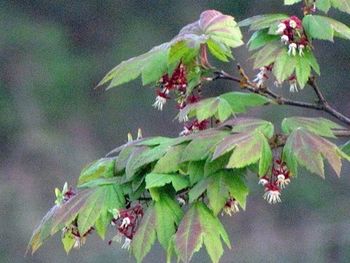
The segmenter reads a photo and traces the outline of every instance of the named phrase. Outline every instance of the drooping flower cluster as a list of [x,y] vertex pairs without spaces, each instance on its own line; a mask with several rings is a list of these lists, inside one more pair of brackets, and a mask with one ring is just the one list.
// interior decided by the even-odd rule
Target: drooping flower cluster
[[187,84],[186,71],[185,67],[181,62],[178,67],[174,70],[173,74],[170,76],[166,74],[162,76],[158,83],[160,88],[156,91],[157,95],[156,100],[153,106],[159,110],[162,110],[164,105],[170,97],[169,95],[170,91],[176,91],[179,93],[184,95],[186,92]]
[[196,119],[192,121],[190,121],[185,123],[184,128],[184,129],[180,134],[180,136],[185,136],[191,134],[191,133],[207,129],[208,127],[209,121],[207,120],[199,121]]
[[[62,236],[63,238],[68,236],[70,238],[74,239],[74,243],[73,248],[79,249],[81,246],[85,244],[87,236],[95,229],[92,227],[87,231],[83,234],[79,232],[77,222],[77,220],[75,220],[69,225],[65,226],[62,230]],[[57,188],[56,187],[55,192],[56,198],[55,203],[58,207],[65,203],[69,201],[72,197],[76,195],[76,192],[74,191],[72,187],[68,187],[67,181],[63,187],[62,191],[61,191]]]
[[70,238],[73,238],[74,239],[74,243],[73,248],[78,249],[83,245],[85,244],[86,240],[88,235],[91,234],[94,229],[93,227],[90,227],[89,230],[82,234],[79,232],[77,224],[77,220],[76,220],[68,226],[64,227],[62,230],[62,235],[64,238],[67,234]]
[[305,48],[309,47],[309,42],[303,28],[301,20],[299,18],[295,16],[291,16],[291,17],[282,21],[278,24],[278,28],[276,32],[277,34],[281,35],[281,42],[286,45],[288,46],[288,54],[291,55],[296,56],[298,51],[299,56],[303,56]]
[[290,182],[290,173],[285,163],[280,160],[276,160],[275,163],[276,163],[272,170],[273,175],[275,176],[277,185],[282,189],[284,189]]
[[263,185],[265,188],[265,192],[263,196],[263,197],[267,202],[271,204],[275,204],[279,202],[281,202],[281,190],[285,188],[290,182],[290,173],[285,163],[280,160],[276,160],[272,168],[272,172],[270,177],[268,176],[264,176],[259,180],[259,184]]
[[61,191],[57,188],[55,188],[55,194],[56,198],[55,203],[58,207],[59,206],[66,202],[75,195],[76,195],[76,193],[73,189],[72,187],[68,187],[68,185],[66,181],[63,187],[62,191]]
[[125,209],[118,211],[115,210],[113,213],[113,218],[111,222],[112,225],[116,226],[118,233],[109,243],[110,245],[114,241],[120,241],[124,236],[124,242],[122,246],[123,249],[129,249],[132,240],[136,232],[138,226],[144,214],[142,206],[140,204],[137,204],[129,209]]
[[272,71],[273,65],[274,64],[272,64],[268,66],[264,66],[260,68],[258,73],[253,81],[254,82],[256,83],[257,87],[261,87],[265,82],[265,81],[269,79],[268,72]]
[[237,200],[233,199],[235,198],[230,197],[226,202],[222,212],[222,215],[226,214],[230,216],[231,216],[239,212],[239,208]]

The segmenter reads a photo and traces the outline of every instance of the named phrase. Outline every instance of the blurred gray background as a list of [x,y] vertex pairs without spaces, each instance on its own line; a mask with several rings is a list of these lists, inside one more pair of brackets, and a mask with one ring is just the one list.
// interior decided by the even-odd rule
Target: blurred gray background
[[[169,40],[186,24],[198,19],[199,14],[204,10],[213,8],[233,16],[239,21],[247,17],[261,13],[282,12],[301,15],[300,7],[282,7],[282,0],[268,1],[263,0],[191,1],[122,1],[114,0],[96,1],[2,0],[0,4],[0,246],[0,262],[76,262],[134,262],[127,252],[114,245],[110,246],[93,235],[82,249],[66,255],[57,236],[51,239],[33,256],[23,257],[33,229],[54,202],[54,187],[75,183],[81,169],[85,164],[100,157],[116,146],[125,142],[127,132],[136,133],[138,126],[142,128],[145,136],[159,135],[176,136],[181,130],[181,126],[173,118],[177,112],[173,105],[167,104],[163,112],[158,112],[151,107],[155,97],[153,88],[141,87],[140,79],[108,92],[94,88],[107,71],[123,60],[145,52],[155,45]],[[222,262],[350,262],[350,165],[345,163],[342,176],[339,180],[328,166],[326,181],[304,172],[283,192],[283,203],[271,207],[262,199],[263,189],[256,185],[256,178],[251,175],[248,180],[251,190],[246,211],[232,217],[224,217],[223,221],[231,237],[233,249],[225,253]],[[323,73],[319,82],[329,100],[340,110],[350,115],[350,102],[349,97],[350,41],[336,40],[335,44],[315,41],[316,52]],[[295,115],[320,116],[319,112],[296,109],[288,107],[269,106],[252,111],[251,115],[265,118],[278,124],[284,116]],[[209,94],[216,94],[238,88],[224,81],[215,83],[207,88]],[[236,60],[248,69],[252,67],[246,48],[242,47],[234,51]],[[163,262],[165,257],[159,246],[156,246],[144,262]],[[290,96],[308,100],[313,100],[312,93],[307,89],[291,96],[287,86],[278,91]],[[332,11],[331,15],[350,25],[350,16]],[[209,262],[205,252],[201,251],[192,262]],[[222,65],[228,71],[233,72],[235,64]],[[245,42],[249,35],[245,28]],[[252,77],[255,72],[247,70]]]

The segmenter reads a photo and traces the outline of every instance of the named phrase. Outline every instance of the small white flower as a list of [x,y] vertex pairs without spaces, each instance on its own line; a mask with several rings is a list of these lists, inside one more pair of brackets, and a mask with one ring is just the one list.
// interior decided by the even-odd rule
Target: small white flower
[[181,110],[179,114],[179,122],[187,122],[189,119],[188,115],[183,113],[182,110]]
[[268,180],[265,178],[261,178],[258,183],[260,186],[260,184],[264,186],[268,183]]
[[225,205],[224,209],[223,207],[223,212],[221,214],[223,217],[224,213],[230,216],[231,216],[239,212],[240,211],[239,208],[238,203],[236,200],[231,202],[230,203],[229,205]]
[[119,233],[113,237],[111,241],[114,242],[121,243],[122,241],[123,235]]
[[280,188],[283,189],[290,183],[290,179],[289,178],[285,178],[285,175],[283,174],[279,174],[277,177],[277,183]]
[[296,20],[295,22],[292,18],[289,23],[289,26],[294,29],[298,26],[297,25]]
[[80,249],[82,245],[84,245],[86,241],[86,237],[75,237],[75,242],[73,246],[74,249]]
[[266,74],[267,70],[266,67],[261,67],[260,70],[260,72],[258,73],[253,81],[254,82],[256,82],[258,87],[262,86],[266,78]]
[[291,43],[290,45],[289,43],[288,55],[292,55],[291,54],[294,56],[296,55],[296,51],[297,47],[296,43]]
[[121,248],[124,249],[125,249],[129,250],[130,248],[131,242],[132,240],[128,238],[125,238],[125,240]]
[[289,37],[286,35],[282,35],[281,38],[281,42],[286,45],[289,43]]
[[131,221],[129,217],[127,217],[123,218],[120,228],[121,227],[122,228],[126,228],[130,225]]
[[191,134],[191,130],[190,130],[186,127],[184,127],[184,130],[182,132],[181,131],[179,135],[182,136],[186,136],[190,134]]
[[185,199],[181,197],[178,197],[176,198],[178,202],[181,206],[186,205],[186,203]]
[[303,49],[304,51],[305,46],[301,44],[298,46],[299,52],[299,56],[303,56],[304,54]]
[[152,106],[157,109],[161,111],[162,111],[163,107],[167,100],[166,98],[161,96],[157,96],[156,99],[155,103]]
[[264,193],[263,197],[267,202],[271,204],[275,204],[279,202],[281,202],[280,193],[281,195],[280,191],[276,190],[269,190]]
[[278,23],[278,28],[276,32],[278,34],[283,34],[283,33],[286,28],[286,27],[285,23],[280,23],[279,25]]
[[283,84],[282,83],[276,80],[274,81],[274,85],[275,87],[279,87]]
[[298,92],[299,90],[297,85],[297,81],[294,79],[295,80],[290,80],[289,85],[290,83],[290,91],[291,93]]

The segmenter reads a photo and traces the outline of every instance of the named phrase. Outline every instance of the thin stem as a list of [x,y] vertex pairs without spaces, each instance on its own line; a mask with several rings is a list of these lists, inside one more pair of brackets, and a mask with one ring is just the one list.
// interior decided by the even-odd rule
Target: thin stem
[[222,70],[220,71],[215,71],[215,77],[211,80],[216,80],[220,79],[229,80],[235,82],[240,83],[241,88],[249,90],[250,92],[257,93],[264,96],[274,100],[277,104],[282,105],[287,105],[299,107],[312,109],[326,112],[331,115],[335,117],[342,122],[350,126],[350,118],[344,115],[329,105],[325,97],[317,85],[314,78],[310,78],[308,83],[314,90],[319,100],[319,103],[311,103],[293,100],[288,99],[274,92],[270,89],[266,87],[264,88],[259,87],[254,83],[249,80],[240,66],[238,66],[240,73],[242,78],[235,77]]
[[322,110],[330,114],[338,119],[344,123],[350,125],[350,118],[344,115],[335,109],[329,104],[321,90],[318,86],[314,77],[313,77],[309,79],[308,83],[313,89],[317,96],[322,107]]

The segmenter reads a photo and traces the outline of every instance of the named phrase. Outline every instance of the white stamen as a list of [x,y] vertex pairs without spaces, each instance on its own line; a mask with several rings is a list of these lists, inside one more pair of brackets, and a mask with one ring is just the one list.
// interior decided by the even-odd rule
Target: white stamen
[[186,203],[185,199],[181,197],[178,197],[176,198],[178,202],[181,206],[186,205]]
[[294,29],[298,26],[297,25],[296,21],[292,20],[290,20],[289,25],[289,26]]
[[125,228],[129,226],[131,222],[130,218],[129,217],[125,217],[124,219],[123,217],[122,223],[120,227],[123,228]]
[[277,177],[277,183],[280,188],[283,189],[290,183],[290,179],[288,177],[287,180],[283,174],[279,174]]
[[291,55],[291,53],[294,57],[296,54],[297,45],[295,43],[291,43],[290,45],[289,43],[288,55]]
[[260,186],[260,184],[264,186],[268,183],[268,180],[264,178],[261,178],[258,183]]
[[239,212],[240,211],[239,209],[238,202],[236,201],[232,201],[230,205],[225,205],[221,214],[223,216],[225,214],[229,215],[230,216],[231,216]]
[[279,202],[281,202],[280,193],[278,190],[269,190],[264,193],[263,197],[267,202],[271,204],[275,204]]
[[301,44],[301,45],[298,46],[299,52],[299,56],[303,56],[304,54],[303,50],[305,47],[305,46]]
[[289,43],[289,37],[286,35],[282,35],[281,38],[281,42],[286,45]]
[[290,92],[292,93],[300,91],[298,89],[298,88],[296,80],[291,80],[290,83]]
[[182,132],[181,131],[179,135],[181,136],[185,136],[190,134],[191,133],[191,129],[190,131],[187,127],[184,127],[184,130]]
[[155,103],[152,106],[156,108],[157,109],[162,111],[163,107],[167,100],[165,100],[167,99],[161,96],[157,96],[156,99]]
[[121,248],[124,249],[125,249],[129,250],[130,248],[131,242],[132,240],[128,238],[125,238],[125,240]]
[[284,23],[280,23],[279,25],[278,23],[278,28],[276,32],[278,34],[283,34],[284,30],[286,29],[286,25]]

